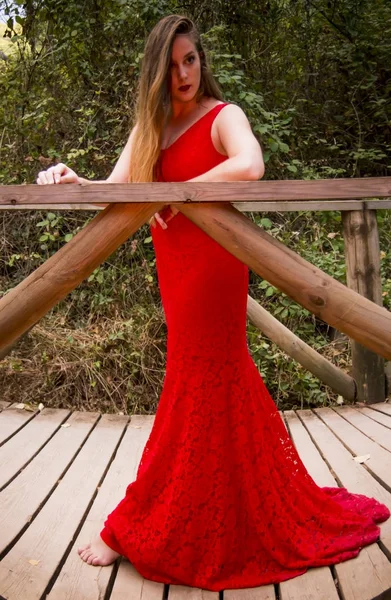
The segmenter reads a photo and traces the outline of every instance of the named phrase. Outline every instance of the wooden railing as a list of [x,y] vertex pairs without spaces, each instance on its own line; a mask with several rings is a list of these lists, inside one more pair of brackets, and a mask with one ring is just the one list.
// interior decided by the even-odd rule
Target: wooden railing
[[[105,203],[109,205],[44,264],[0,300],[0,349],[8,347],[72,290],[157,211],[167,204],[175,204],[182,213],[235,256],[268,281],[318,317],[349,336],[352,341],[352,377],[343,372],[301,341],[250,298],[248,302],[248,317],[286,352],[349,401],[357,399],[370,403],[383,401],[386,393],[384,359],[391,360],[391,315],[382,305],[379,244],[375,209],[391,208],[391,178],[365,178],[361,179],[302,181],[199,183],[97,184],[54,186],[0,186],[0,209],[98,209],[93,203]],[[348,288],[335,280],[286,247],[243,215],[244,211],[342,210],[343,218]]]

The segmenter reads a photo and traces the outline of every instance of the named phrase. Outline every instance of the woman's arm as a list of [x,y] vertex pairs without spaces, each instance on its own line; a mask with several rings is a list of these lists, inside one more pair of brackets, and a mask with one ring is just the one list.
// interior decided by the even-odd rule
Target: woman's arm
[[[41,185],[54,184],[62,184],[75,183],[79,184],[104,183],[126,183],[128,180],[132,144],[136,127],[132,131],[124,148],[112,172],[106,180],[90,180],[80,177],[71,169],[67,165],[60,163],[52,167],[45,171],[39,173],[37,180],[37,184]],[[107,207],[106,203],[94,203],[95,206]]]
[[221,145],[228,157],[228,159],[205,173],[190,180],[192,182],[203,182],[240,181],[257,180],[263,177],[264,173],[264,165],[261,147],[254,135],[248,120],[245,114],[240,107],[232,104],[225,107],[216,117],[214,124]]
[[[241,108],[235,105],[227,105],[217,116],[213,124],[212,129],[216,126],[216,132],[222,149],[228,157],[225,161],[199,176],[187,181],[191,182],[213,182],[258,180],[264,176],[264,162],[261,148],[253,133],[247,118]],[[178,209],[172,204],[171,209],[171,216],[166,219],[167,221],[178,213]]]
[[131,159],[131,149],[136,127],[132,131],[126,144],[112,172],[106,180],[90,180],[80,177],[64,163],[60,163],[46,170],[39,173],[36,183],[40,185],[53,184],[81,183],[85,184],[98,183],[127,183],[129,174],[129,167]]

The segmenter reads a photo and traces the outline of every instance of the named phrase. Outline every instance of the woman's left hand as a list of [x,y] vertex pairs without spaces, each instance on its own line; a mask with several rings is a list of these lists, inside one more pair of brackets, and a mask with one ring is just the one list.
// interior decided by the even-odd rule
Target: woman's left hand
[[167,229],[167,222],[168,222],[179,212],[177,208],[173,205],[170,205],[170,212],[164,221],[159,212],[155,213],[153,217],[150,219],[149,223],[154,227],[156,227],[156,223],[160,223],[159,224],[163,229]]

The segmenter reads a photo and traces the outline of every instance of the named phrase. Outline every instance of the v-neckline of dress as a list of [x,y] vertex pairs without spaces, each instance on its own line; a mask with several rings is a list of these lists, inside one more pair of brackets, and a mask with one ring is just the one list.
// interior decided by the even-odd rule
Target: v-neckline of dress
[[199,123],[207,116],[219,106],[227,104],[228,103],[222,102],[218,104],[217,104],[207,112],[191,125],[174,140],[170,145],[165,148],[161,148],[161,151],[166,151],[170,149],[187,133],[195,126]]

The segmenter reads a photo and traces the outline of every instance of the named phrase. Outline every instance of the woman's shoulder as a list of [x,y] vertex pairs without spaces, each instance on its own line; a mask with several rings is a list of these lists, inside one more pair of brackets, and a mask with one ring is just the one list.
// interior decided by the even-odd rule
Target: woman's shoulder
[[238,105],[232,102],[222,101],[217,101],[215,105],[216,106],[224,105],[224,111],[220,111],[223,113],[233,115],[238,115],[245,116],[245,114],[242,108]]
[[216,126],[219,128],[222,126],[226,126],[231,127],[235,124],[248,124],[248,120],[246,115],[242,108],[236,104],[229,102],[220,102],[214,106],[222,106],[217,115],[215,121]]
[[216,118],[217,121],[220,121],[238,118],[248,120],[243,110],[237,104],[223,100],[218,99],[214,98],[208,98],[206,103],[204,104],[207,113],[209,112],[213,112],[217,109],[219,109]]

